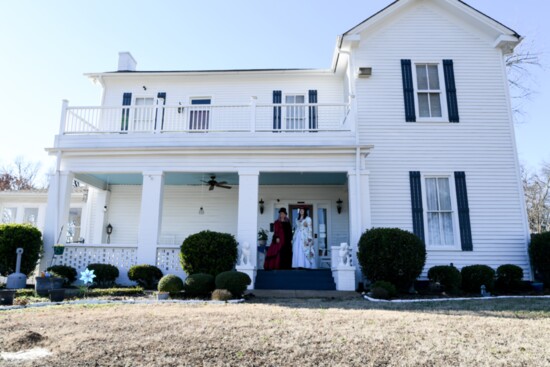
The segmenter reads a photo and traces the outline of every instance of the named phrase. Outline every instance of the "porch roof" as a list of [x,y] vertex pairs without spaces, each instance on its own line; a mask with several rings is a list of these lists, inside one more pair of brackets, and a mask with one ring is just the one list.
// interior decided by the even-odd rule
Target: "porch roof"
[[[260,185],[343,185],[347,183],[347,172],[260,172],[259,181]],[[204,184],[200,181],[208,181],[212,175],[216,176],[216,180],[221,181],[225,181],[230,185],[238,185],[239,181],[239,177],[237,172],[209,172],[205,173],[177,172],[165,172],[165,185],[199,185]],[[91,184],[102,182],[104,186],[107,185],[141,185],[143,180],[143,175],[140,173],[92,173],[90,174],[76,174],[75,178]]]

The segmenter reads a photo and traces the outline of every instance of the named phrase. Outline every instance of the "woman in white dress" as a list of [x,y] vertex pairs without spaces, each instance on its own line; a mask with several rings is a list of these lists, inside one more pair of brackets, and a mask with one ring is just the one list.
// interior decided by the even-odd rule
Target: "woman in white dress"
[[292,268],[305,268],[310,269],[315,267],[314,244],[312,234],[312,220],[307,214],[306,208],[300,208],[298,218],[295,224],[295,230],[292,243],[293,248],[292,263]]

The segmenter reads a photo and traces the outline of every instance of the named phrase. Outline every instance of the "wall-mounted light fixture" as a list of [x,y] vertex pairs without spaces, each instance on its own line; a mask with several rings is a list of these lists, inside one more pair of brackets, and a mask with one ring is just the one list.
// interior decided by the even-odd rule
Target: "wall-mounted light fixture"
[[144,84],[144,86],[142,86],[143,90],[147,90],[147,88]]
[[202,206],[201,206],[199,210],[199,215],[204,215],[205,212]]
[[107,212],[107,205],[105,205],[103,209],[104,212]]
[[106,228],[107,238],[107,242],[109,245],[110,241],[110,237],[113,231],[113,226],[109,223]]
[[265,204],[263,200],[263,197],[259,202],[259,208],[260,214],[263,214],[264,212],[264,204]]
[[337,205],[337,210],[338,214],[341,214],[342,210],[342,207],[343,201],[339,198],[336,203]]

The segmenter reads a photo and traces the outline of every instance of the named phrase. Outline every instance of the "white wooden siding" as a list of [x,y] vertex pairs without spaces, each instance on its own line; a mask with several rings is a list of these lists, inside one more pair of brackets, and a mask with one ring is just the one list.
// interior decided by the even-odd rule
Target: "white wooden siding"
[[[516,166],[516,158],[506,94],[507,85],[501,66],[502,56],[499,50],[492,48],[492,42],[429,2],[422,2],[395,18],[390,24],[372,34],[363,34],[356,55],[356,66],[373,66],[373,76],[367,79],[356,79],[360,141],[365,144],[372,144],[376,147],[366,160],[366,166],[371,172],[372,225],[376,227],[396,226],[412,231],[409,179],[408,171],[443,172],[465,171],[466,175],[474,252],[450,251],[430,251],[426,268],[452,262],[459,267],[474,263],[481,263],[496,267],[501,264],[512,263],[523,267],[527,277],[530,275],[526,253],[526,233]],[[405,123],[400,59],[423,60],[453,59],[460,119],[460,123]]]

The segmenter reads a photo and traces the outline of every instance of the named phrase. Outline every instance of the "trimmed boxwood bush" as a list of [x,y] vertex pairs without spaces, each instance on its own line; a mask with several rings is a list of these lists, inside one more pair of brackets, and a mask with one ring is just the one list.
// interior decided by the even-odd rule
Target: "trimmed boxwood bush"
[[494,283],[495,273],[494,269],[486,265],[478,265],[480,264],[463,267],[461,270],[462,282],[462,289],[467,292],[479,294],[482,285],[485,285],[487,291],[492,291],[494,287]]
[[214,276],[222,272],[232,270],[237,260],[237,243],[233,235],[224,233],[209,231],[202,231],[186,238],[181,246],[180,259],[183,270],[190,275],[200,273],[212,274]]
[[235,271],[226,271],[228,272],[223,272],[218,275],[215,280],[215,285],[217,289],[225,289],[229,291],[235,297],[241,297],[247,288],[247,286],[251,284],[251,278],[246,274],[241,272]]
[[391,283],[386,281],[377,281],[371,286],[371,290],[370,294],[373,298],[382,299],[389,299],[397,295],[397,291],[395,286]]
[[168,292],[173,295],[180,292],[184,289],[184,284],[181,278],[175,275],[169,274],[171,275],[166,275],[162,277],[158,283],[158,292]]
[[17,258],[16,249],[20,247],[24,250],[21,263],[21,273],[30,276],[36,268],[38,261],[43,250],[43,244],[41,232],[33,226],[26,224],[0,224],[0,275],[5,276],[15,272],[16,262]]
[[52,275],[66,279],[65,284],[68,285],[72,284],[76,279],[77,277],[77,270],[74,268],[69,266],[61,265],[56,265],[48,268],[47,269],[48,272],[52,273]]
[[214,291],[215,287],[215,279],[213,275],[202,273],[189,275],[186,279],[184,288],[186,292],[189,296],[198,297],[205,297],[209,296]]
[[419,237],[407,231],[397,228],[373,228],[365,232],[361,237],[359,243],[358,261],[362,269],[363,274],[372,282],[383,280],[388,281],[400,288],[404,289],[408,288],[421,273],[426,260],[426,252],[424,243]]
[[455,294],[459,292],[461,286],[462,280],[460,271],[452,265],[445,265],[441,266],[435,266],[429,269],[428,274],[428,278],[433,282],[437,282],[444,287],[445,291],[451,294]]
[[550,286],[550,232],[544,232],[546,233],[534,234],[531,235],[531,242],[529,248],[529,253],[532,265],[534,269],[536,277],[544,282],[546,286]]
[[497,290],[503,292],[515,292],[520,291],[522,287],[523,269],[516,265],[510,264],[506,264],[498,267],[496,273],[496,277],[497,277],[495,285]]
[[137,282],[142,288],[149,290],[156,289],[159,281],[163,275],[162,271],[157,267],[152,265],[144,264],[142,265],[135,265],[131,267],[128,271],[128,278],[133,281]]
[[110,287],[114,285],[116,279],[119,275],[119,271],[117,267],[110,264],[103,264],[96,263],[88,265],[87,269],[94,270],[94,276],[95,274],[94,282],[97,286],[102,287]]

